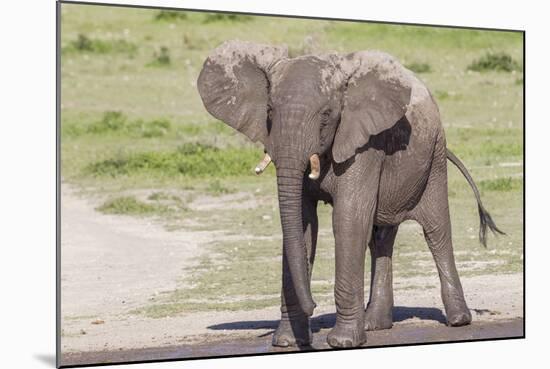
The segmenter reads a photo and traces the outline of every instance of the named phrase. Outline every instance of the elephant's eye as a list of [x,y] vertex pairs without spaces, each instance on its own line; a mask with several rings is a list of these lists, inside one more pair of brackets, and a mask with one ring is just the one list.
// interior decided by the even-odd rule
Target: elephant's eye
[[321,123],[323,127],[329,123],[332,111],[331,109],[327,109],[321,113]]
[[272,117],[272,110],[271,106],[268,106],[267,109],[267,115],[268,119],[270,119],[271,121]]

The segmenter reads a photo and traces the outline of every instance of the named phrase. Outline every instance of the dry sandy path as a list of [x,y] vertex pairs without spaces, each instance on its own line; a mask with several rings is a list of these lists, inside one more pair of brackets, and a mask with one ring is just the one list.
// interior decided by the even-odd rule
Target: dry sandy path
[[160,225],[151,219],[101,214],[94,210],[94,201],[81,199],[65,185],[62,188],[62,207],[61,211],[62,225],[61,259],[62,305],[63,316],[75,318],[81,316],[102,316],[107,313],[116,314],[137,306],[160,292],[173,290],[176,286],[177,279],[181,277],[183,268],[191,265],[200,251],[199,246],[211,241],[215,234],[211,232],[168,232]]
[[101,325],[107,328],[101,341],[103,345],[109,341],[109,333],[114,338],[118,334],[109,327],[111,322],[123,319],[126,312],[145,303],[159,293],[175,289],[178,279],[183,275],[183,268],[191,266],[195,262],[201,247],[216,237],[216,232],[169,232],[153,220],[126,216],[103,215],[93,209],[98,201],[81,199],[68,185],[62,185],[61,232],[61,309],[63,334],[62,339],[62,347],[69,349],[73,348],[74,336],[84,339],[76,339],[85,345],[76,345],[81,349],[96,347],[93,338],[88,345],[85,338],[91,322],[99,319],[107,323]]
[[[151,219],[104,215],[94,210],[98,199],[82,199],[67,186],[62,185],[62,271],[61,275],[62,348],[65,353],[109,350],[138,349],[149,347],[159,347],[252,338],[270,334],[277,325],[278,307],[252,311],[191,313],[168,318],[156,319],[127,313],[133,309],[144,306],[160,292],[174,290],[186,272],[185,268],[192,266],[207,244],[214,240],[241,236],[228,236],[222,232],[166,231],[161,224]],[[523,317],[523,282],[521,273],[463,278],[464,290],[475,321],[479,322],[502,321]],[[418,325],[442,326],[444,319],[439,288],[426,286],[439,286],[436,275],[428,278],[413,278],[396,280],[394,320],[397,326]],[[330,303],[317,307],[315,314],[318,324],[327,329],[334,318],[334,305]],[[101,324],[92,324],[100,319]]]

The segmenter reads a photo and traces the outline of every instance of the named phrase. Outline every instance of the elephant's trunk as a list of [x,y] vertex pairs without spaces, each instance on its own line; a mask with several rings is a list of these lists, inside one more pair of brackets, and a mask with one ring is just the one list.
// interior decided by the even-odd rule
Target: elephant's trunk
[[283,256],[286,260],[290,274],[290,278],[299,304],[304,313],[308,316],[312,316],[315,305],[311,294],[309,277],[307,253],[304,239],[302,215],[302,190],[305,167],[305,163],[293,162],[278,163],[277,168],[277,178],[280,212],[283,235]]

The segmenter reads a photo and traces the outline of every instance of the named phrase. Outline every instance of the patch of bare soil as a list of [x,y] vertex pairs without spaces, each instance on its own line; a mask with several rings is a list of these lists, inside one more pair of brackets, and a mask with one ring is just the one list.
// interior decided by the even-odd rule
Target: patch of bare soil
[[[169,232],[155,219],[100,214],[94,210],[94,201],[81,199],[68,186],[62,185],[61,302],[62,328],[62,351],[67,354],[160,347],[222,343],[228,340],[268,337],[276,327],[279,314],[278,307],[251,311],[190,313],[174,317],[156,319],[127,313],[132,310],[145,305],[160,294],[174,290],[209,242],[229,237],[222,232],[178,231]],[[476,324],[504,321],[523,317],[523,282],[521,274],[510,274],[462,278],[467,300]],[[395,326],[423,326],[444,327],[445,321],[437,276],[395,280]],[[334,304],[328,303],[318,307],[315,312],[317,331],[330,328],[334,321]]]

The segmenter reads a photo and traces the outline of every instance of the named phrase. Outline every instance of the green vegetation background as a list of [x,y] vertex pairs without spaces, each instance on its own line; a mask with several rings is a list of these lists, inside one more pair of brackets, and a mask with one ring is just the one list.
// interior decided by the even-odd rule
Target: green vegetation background
[[[215,243],[179,289],[160,302],[140,310],[154,317],[210,309],[247,309],[277,304],[280,280],[280,234],[273,168],[258,178],[251,171],[262,155],[262,150],[207,114],[196,91],[196,80],[203,62],[210,51],[225,40],[234,39],[288,45],[291,56],[317,52],[349,52],[366,49],[378,49],[391,53],[412,70],[428,85],[439,104],[450,148],[466,163],[481,189],[485,204],[507,236],[490,238],[488,250],[477,242],[478,218],[474,198],[466,182],[455,168],[449,168],[449,187],[455,247],[462,275],[511,273],[522,271],[523,217],[523,104],[523,36],[519,33],[252,16],[62,4],[61,65],[62,180],[81,188],[85,193],[104,196],[106,202],[97,208],[101,212],[158,217],[170,228],[221,229],[243,235],[276,236],[273,240]],[[418,228],[405,225],[399,232],[395,261],[396,278],[434,274],[435,268]],[[328,206],[320,206],[322,233],[314,276],[314,290],[318,300],[330,300],[333,281],[333,250]],[[254,210],[238,211],[232,209],[209,211],[191,210],[188,204],[198,196],[217,196],[246,191],[260,204]],[[148,190],[150,195],[141,198],[133,193]]]

